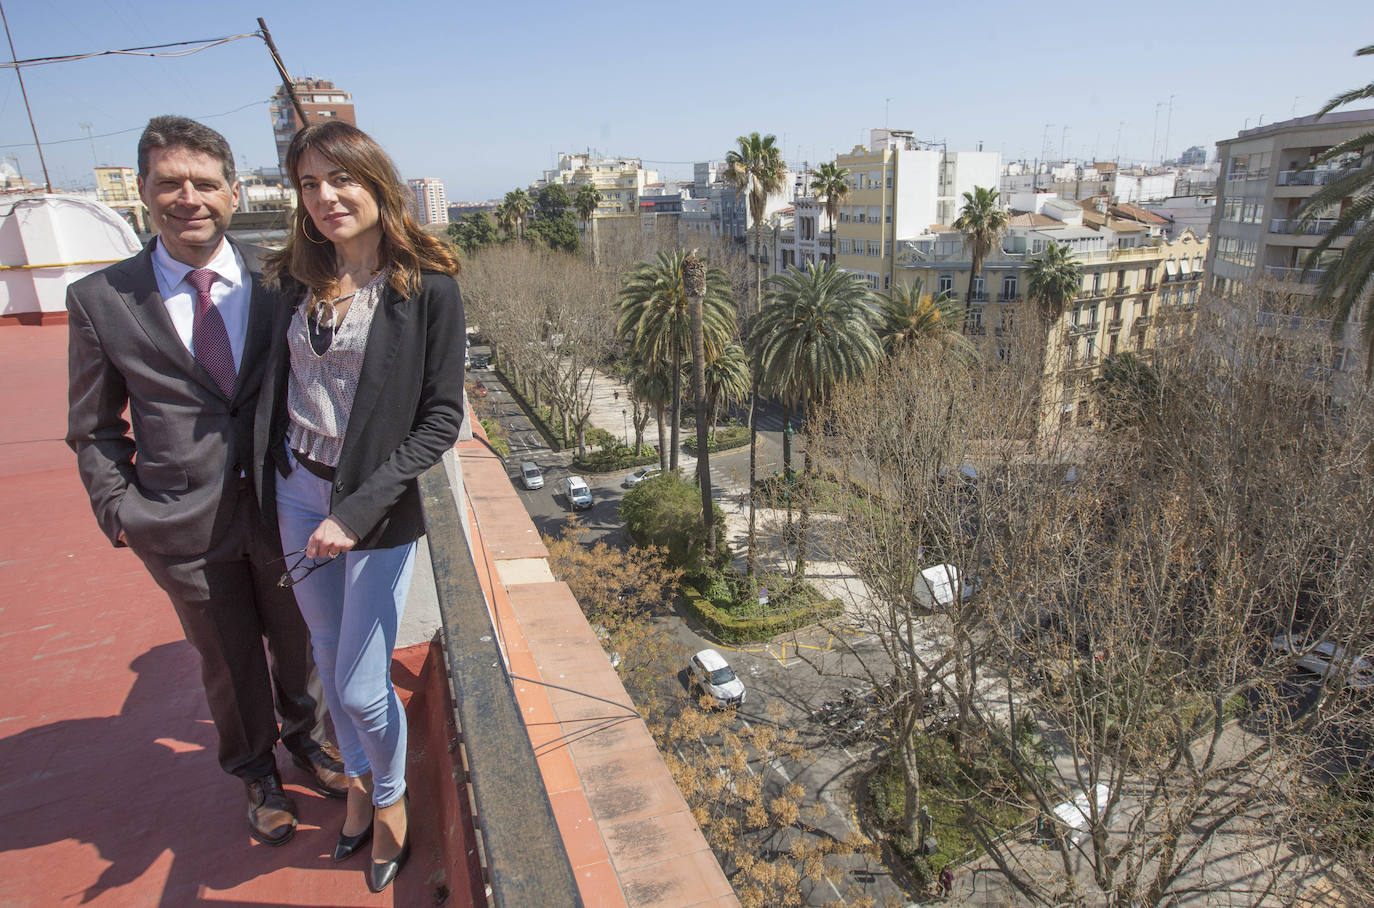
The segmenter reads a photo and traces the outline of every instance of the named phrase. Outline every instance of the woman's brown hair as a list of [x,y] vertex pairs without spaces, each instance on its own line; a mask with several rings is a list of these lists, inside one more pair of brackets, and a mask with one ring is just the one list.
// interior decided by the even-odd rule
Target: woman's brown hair
[[300,199],[299,161],[310,148],[341,168],[373,194],[378,206],[381,231],[380,260],[384,267],[390,267],[389,285],[406,296],[419,291],[421,270],[433,270],[456,276],[461,267],[449,246],[424,232],[415,222],[409,212],[409,194],[388,154],[364,132],[341,121],[334,120],[308,126],[294,136],[287,152],[286,162],[290,180],[298,195],[286,247],[265,260],[267,280],[278,284],[285,277],[293,278],[321,296],[332,296],[336,282],[334,245],[321,235]]

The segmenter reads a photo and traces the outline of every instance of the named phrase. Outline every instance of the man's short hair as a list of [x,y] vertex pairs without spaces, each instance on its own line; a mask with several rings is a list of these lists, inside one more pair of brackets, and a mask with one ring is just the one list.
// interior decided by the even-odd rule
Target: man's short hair
[[140,138],[137,149],[139,178],[147,179],[150,152],[155,149],[182,148],[207,155],[221,162],[226,184],[232,186],[235,182],[235,168],[231,149],[226,139],[218,132],[189,118],[173,115],[163,115],[151,119]]

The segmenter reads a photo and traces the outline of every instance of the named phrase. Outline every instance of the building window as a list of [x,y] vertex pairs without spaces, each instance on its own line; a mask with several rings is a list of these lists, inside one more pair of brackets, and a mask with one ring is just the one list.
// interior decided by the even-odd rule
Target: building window
[[[970,293],[970,299],[975,300],[986,300],[985,278],[981,275],[971,280]],[[980,313],[980,321],[981,319],[981,311]]]
[[965,318],[963,330],[965,334],[982,334],[984,312],[983,307],[969,307],[965,312]]
[[1004,275],[1002,283],[1002,298],[1006,300],[1012,300],[1018,298],[1018,277],[1013,274],[1009,275]]
[[876,240],[868,240],[867,247],[867,254],[873,257],[877,257],[881,255],[880,246],[880,242]]
[[954,279],[952,274],[948,273],[939,274],[937,290],[938,293],[953,293]]

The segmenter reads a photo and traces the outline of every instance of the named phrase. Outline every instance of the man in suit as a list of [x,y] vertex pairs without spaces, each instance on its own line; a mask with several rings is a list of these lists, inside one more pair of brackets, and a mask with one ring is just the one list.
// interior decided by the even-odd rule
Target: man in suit
[[322,706],[306,628],[290,591],[277,583],[285,569],[276,528],[263,520],[251,488],[252,422],[277,302],[224,234],[239,195],[229,145],[218,132],[186,118],[167,116],[151,119],[138,144],[139,190],[159,234],[140,254],[78,281],[69,288],[69,424],[67,436],[99,525],[115,546],[130,546],[171,600],[186,636],[200,656],[206,695],[219,739],[219,764],[246,784],[250,833],[261,842],[281,845],[295,833],[297,807],[282,787],[273,752],[279,735],[274,703],[281,716],[280,738],[317,791],[338,798],[347,792],[342,765],[324,735]]

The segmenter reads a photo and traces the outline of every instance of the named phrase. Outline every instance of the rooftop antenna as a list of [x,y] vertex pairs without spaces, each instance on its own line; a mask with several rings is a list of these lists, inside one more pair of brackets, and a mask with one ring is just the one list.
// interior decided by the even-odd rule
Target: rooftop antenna
[[302,128],[307,125],[306,113],[295,91],[294,84],[282,60],[263,18],[258,17],[257,21],[260,29],[260,33],[269,50],[270,54],[282,80],[285,92],[295,111]]
[[43,172],[46,192],[51,193],[52,187],[43,153],[36,129],[18,61],[2,3],[0,3],[0,22],[3,23],[10,49],[16,75],[18,79],[26,110]]
[[1175,95],[1170,95],[1169,104],[1168,116],[1166,120],[1166,129],[1164,145],[1161,149],[1161,164],[1163,159],[1167,157],[1167,149],[1169,142],[1171,130],[1171,124]]
[[887,97],[885,100],[885,109],[884,130],[888,129],[889,123],[889,114],[891,97]]

